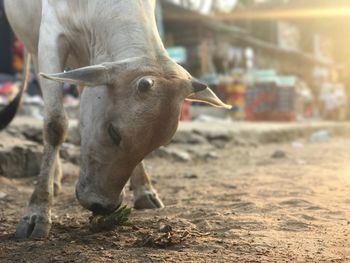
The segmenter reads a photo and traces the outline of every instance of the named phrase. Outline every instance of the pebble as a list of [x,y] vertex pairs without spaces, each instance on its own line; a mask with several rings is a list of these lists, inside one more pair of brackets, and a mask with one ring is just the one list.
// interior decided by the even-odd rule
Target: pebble
[[0,200],[6,198],[7,196],[7,194],[3,192],[0,192]]
[[286,158],[286,154],[285,152],[280,150],[276,150],[272,155],[271,157],[275,159],[279,159]]
[[159,232],[164,233],[169,233],[173,231],[173,230],[172,226],[168,225],[162,225],[161,227],[160,225]]
[[186,173],[184,176],[184,178],[189,179],[198,179],[198,175],[191,173]]

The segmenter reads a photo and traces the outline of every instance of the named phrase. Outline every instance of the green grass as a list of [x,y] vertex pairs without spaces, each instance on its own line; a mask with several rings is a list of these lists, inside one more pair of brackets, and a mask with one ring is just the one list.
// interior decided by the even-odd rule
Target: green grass
[[110,230],[116,227],[116,226],[125,225],[129,221],[129,217],[131,213],[132,209],[127,207],[128,206],[123,206],[112,213],[108,215],[102,216],[94,216],[90,218],[90,226],[91,230],[96,231],[96,232],[106,230]]

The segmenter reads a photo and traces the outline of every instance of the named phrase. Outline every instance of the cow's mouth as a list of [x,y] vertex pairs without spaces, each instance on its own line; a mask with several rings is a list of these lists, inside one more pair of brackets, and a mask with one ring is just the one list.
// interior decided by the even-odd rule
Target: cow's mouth
[[100,204],[96,203],[94,203],[87,209],[91,211],[92,211],[94,216],[99,215],[108,215],[115,211],[116,210],[121,206],[119,205],[116,207],[105,207]]

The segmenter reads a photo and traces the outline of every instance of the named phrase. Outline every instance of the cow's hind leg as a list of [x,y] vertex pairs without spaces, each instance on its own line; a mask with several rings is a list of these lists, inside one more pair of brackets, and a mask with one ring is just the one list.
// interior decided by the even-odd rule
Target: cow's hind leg
[[135,169],[130,179],[131,187],[133,191],[134,197],[134,205],[135,209],[153,209],[160,208],[164,207],[164,206],[161,200],[158,196],[156,192],[151,183],[150,179],[145,170],[143,162],[141,162]]
[[[20,221],[16,230],[16,237],[20,239],[29,238],[44,238],[48,236],[51,226],[51,209],[54,191],[54,178],[58,165],[59,149],[64,140],[68,126],[68,121],[63,106],[63,98],[62,85],[52,81],[41,79],[41,84],[44,101],[45,110],[44,131],[44,152],[40,172],[38,178],[38,182],[32,195],[26,212],[24,216]],[[39,70],[44,70],[48,72],[59,72],[63,71],[63,67],[65,55],[65,46],[60,42],[58,36],[53,39],[47,39],[39,42]],[[48,29],[42,26],[41,30],[46,36]],[[55,36],[50,32],[51,36]]]

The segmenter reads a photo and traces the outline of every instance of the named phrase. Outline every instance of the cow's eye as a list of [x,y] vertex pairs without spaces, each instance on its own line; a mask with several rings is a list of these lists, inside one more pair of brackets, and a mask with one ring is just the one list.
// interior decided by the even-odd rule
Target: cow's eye
[[121,137],[120,133],[119,132],[116,128],[115,129],[111,123],[108,128],[108,131],[109,135],[114,143],[119,146],[122,138]]
[[139,91],[143,93],[148,91],[152,88],[154,84],[154,80],[153,80],[150,78],[144,77],[146,78],[142,78],[138,83],[138,86],[137,87]]

